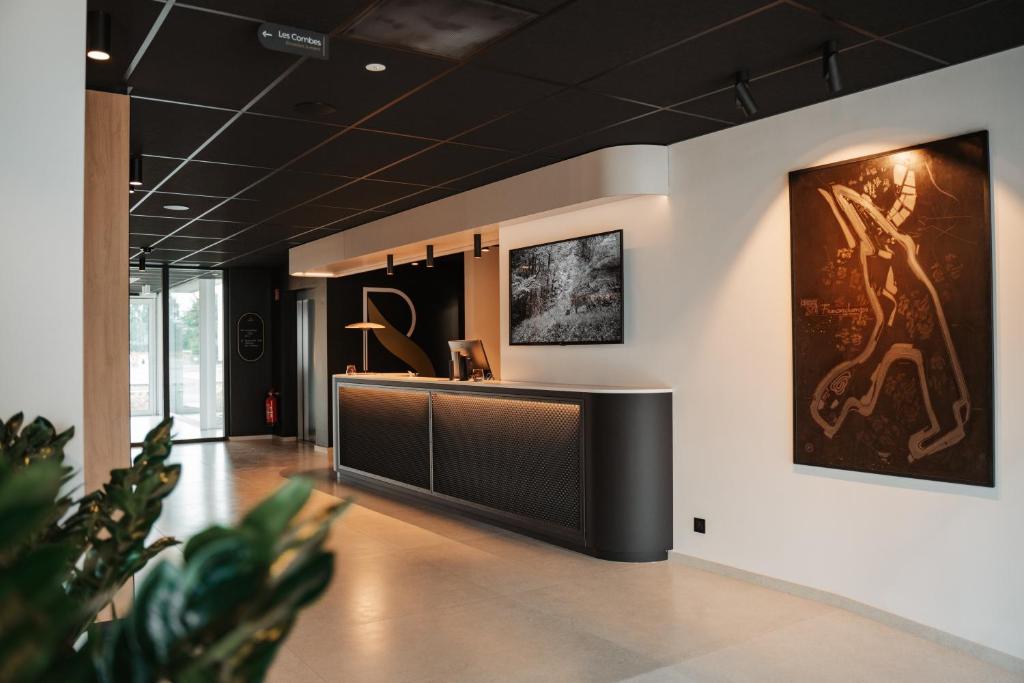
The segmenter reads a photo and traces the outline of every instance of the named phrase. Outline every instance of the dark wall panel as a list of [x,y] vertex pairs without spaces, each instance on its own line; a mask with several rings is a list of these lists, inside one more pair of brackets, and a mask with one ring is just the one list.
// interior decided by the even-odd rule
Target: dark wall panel
[[288,274],[286,269],[282,269],[275,276],[275,287],[280,293],[280,300],[273,303],[273,362],[272,383],[275,389],[280,392],[279,401],[280,420],[274,428],[274,434],[283,437],[295,437],[297,432],[297,415],[296,408],[297,376],[296,355],[297,351],[296,330],[296,292],[287,290]]
[[[228,376],[230,411],[227,436],[270,434],[271,428],[265,424],[264,399],[273,382],[274,334],[273,320],[275,271],[271,269],[251,268],[238,268],[227,271],[227,305],[228,337],[225,351],[228,357],[229,369]],[[239,355],[237,349],[237,324],[240,317],[247,313],[257,313],[264,321],[265,327],[264,334],[265,346],[263,356],[255,361],[245,361]]]
[[382,333],[385,343],[372,331],[368,333],[368,359],[370,372],[402,372],[413,370],[424,376],[447,376],[449,353],[447,340],[463,338],[464,332],[464,256],[460,253],[435,259],[435,268],[406,265],[397,266],[393,276],[388,276],[383,269],[327,281],[327,316],[328,368],[331,375],[344,372],[349,363],[362,370],[362,332],[345,329],[345,324],[363,320],[363,291],[365,287],[398,289],[409,297],[415,310],[416,322],[412,337],[405,337],[413,318],[409,306],[401,296],[386,292],[370,292],[369,299],[393,330]]

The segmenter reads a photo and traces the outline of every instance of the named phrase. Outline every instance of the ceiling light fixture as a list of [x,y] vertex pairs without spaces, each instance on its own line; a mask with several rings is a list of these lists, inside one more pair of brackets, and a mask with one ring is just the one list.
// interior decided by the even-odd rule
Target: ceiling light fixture
[[133,194],[135,193],[135,189],[134,186],[130,185],[129,186],[129,194]]
[[133,155],[130,160],[130,177],[129,184],[132,186],[140,186],[143,184],[142,161],[142,157],[139,155]]
[[477,233],[473,235],[473,258],[482,258],[482,238],[481,234]]
[[836,94],[842,91],[843,88],[838,59],[837,42],[833,40],[825,43],[822,48],[822,61],[823,76],[831,94]]
[[86,56],[90,59],[97,61],[108,61],[111,56],[111,35],[110,30],[111,22],[109,13],[97,10],[87,12],[87,47]]
[[139,257],[138,266],[138,271],[146,271],[146,258],[148,254],[152,251],[151,247],[144,247]]
[[753,116],[758,112],[758,108],[750,90],[749,83],[749,73],[745,70],[740,70],[735,77],[735,93],[737,106],[742,109],[748,117]]
[[365,70],[372,72],[382,72],[386,70],[386,65],[379,63],[369,63],[365,65]]
[[389,277],[394,275],[394,258],[393,254],[388,254],[387,257],[386,273]]
[[426,251],[425,268],[434,268],[434,249],[433,245],[426,245]]
[[419,266],[419,262],[418,261],[414,261],[409,264],[414,267],[418,267]]
[[181,212],[188,211],[189,207],[185,205],[173,204],[165,205],[162,208],[168,211]]

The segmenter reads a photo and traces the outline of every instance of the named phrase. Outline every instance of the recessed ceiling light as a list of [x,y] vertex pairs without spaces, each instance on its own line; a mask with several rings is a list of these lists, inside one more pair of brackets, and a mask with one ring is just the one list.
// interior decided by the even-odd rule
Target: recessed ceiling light
[[369,63],[365,65],[365,70],[372,72],[381,72],[386,70],[386,65],[379,63]]
[[334,113],[338,110],[334,106],[328,103],[320,101],[304,101],[294,105],[295,111],[306,116],[326,116]]
[[184,205],[174,204],[167,205],[163,205],[163,209],[170,211],[175,211],[179,212],[188,211],[189,207]]

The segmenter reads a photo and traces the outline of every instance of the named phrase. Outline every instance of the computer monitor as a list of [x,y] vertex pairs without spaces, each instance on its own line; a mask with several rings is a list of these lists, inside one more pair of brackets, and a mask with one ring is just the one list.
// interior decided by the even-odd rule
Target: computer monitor
[[483,369],[485,379],[493,377],[482,341],[478,339],[471,339],[469,340],[450,340],[448,343],[452,356],[452,360],[456,361],[458,356],[465,356],[469,359],[472,369]]

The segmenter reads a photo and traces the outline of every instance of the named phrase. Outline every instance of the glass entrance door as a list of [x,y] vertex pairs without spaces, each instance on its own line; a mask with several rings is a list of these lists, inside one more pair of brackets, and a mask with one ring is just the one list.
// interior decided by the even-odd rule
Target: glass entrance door
[[140,443],[148,431],[168,415],[173,416],[175,441],[224,438],[225,434],[225,401],[223,271],[152,266],[144,271],[130,268],[130,360],[131,443]]
[[169,270],[169,347],[170,413],[175,419],[175,431],[179,440],[224,437],[224,408],[223,277],[220,271],[181,269]]
[[147,433],[161,421],[164,415],[163,393],[162,308],[163,303],[162,274],[158,268],[141,271],[133,267],[129,273],[130,388],[131,439],[132,443],[141,442]]

